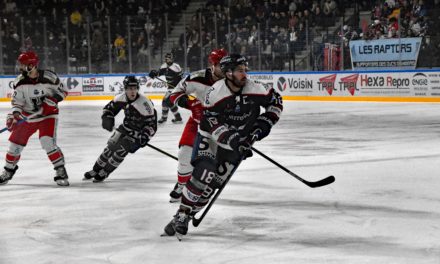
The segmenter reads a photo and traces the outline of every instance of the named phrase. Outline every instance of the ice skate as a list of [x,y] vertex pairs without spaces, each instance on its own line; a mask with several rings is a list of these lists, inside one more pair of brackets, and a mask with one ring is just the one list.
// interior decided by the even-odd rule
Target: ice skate
[[184,185],[185,184],[176,183],[173,190],[169,193],[170,197],[171,197],[169,202],[172,203],[179,202],[181,200],[182,192]]
[[161,119],[158,120],[158,124],[161,124],[166,123],[167,119],[166,117],[162,116]]
[[84,174],[84,176],[83,180],[89,180],[95,177],[98,173],[96,171],[92,170],[87,172]]
[[175,116],[175,118],[171,120],[173,122],[171,123],[178,124],[182,123],[182,119],[180,114],[178,112]]
[[99,171],[94,177],[93,183],[94,181],[95,183],[104,181],[109,175],[106,171],[102,169],[102,170]]
[[173,218],[164,228],[164,233],[160,236],[174,236],[176,232],[175,231],[175,221],[174,216]]
[[13,176],[18,168],[18,166],[17,166],[13,169],[11,169],[4,167],[4,171],[0,174],[0,185],[4,185],[8,183],[8,181],[12,179]]
[[190,218],[189,214],[185,211],[179,209],[179,210],[175,216],[174,218],[175,224],[174,229],[176,233],[177,234],[175,234],[179,241],[181,241],[182,237],[187,234],[188,229],[188,225]]
[[60,166],[56,168],[55,167],[56,173],[56,177],[55,175],[54,180],[57,184],[57,185],[65,187],[70,185],[68,180],[68,176],[66,170],[64,166]]

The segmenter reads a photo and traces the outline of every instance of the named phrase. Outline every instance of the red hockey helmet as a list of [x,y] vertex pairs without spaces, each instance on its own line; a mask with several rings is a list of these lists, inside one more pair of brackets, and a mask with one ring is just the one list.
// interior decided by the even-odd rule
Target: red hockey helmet
[[38,65],[39,61],[39,59],[36,53],[32,51],[28,51],[21,53],[18,58],[19,63],[25,65],[33,65],[34,67]]
[[213,64],[211,65],[216,65],[220,63],[220,61],[224,56],[228,55],[228,53],[225,49],[221,48],[223,49],[216,49],[212,50],[208,58],[209,63]]

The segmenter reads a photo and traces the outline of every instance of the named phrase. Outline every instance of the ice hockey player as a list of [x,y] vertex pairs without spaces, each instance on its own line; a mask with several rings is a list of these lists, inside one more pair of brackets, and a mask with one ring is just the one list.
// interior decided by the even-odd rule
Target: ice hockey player
[[93,182],[100,182],[104,180],[121,164],[128,153],[134,153],[140,148],[144,147],[154,135],[157,129],[157,114],[151,101],[139,93],[139,80],[134,76],[126,76],[123,82],[125,92],[118,95],[104,107],[102,117],[102,126],[105,130],[112,131],[115,125],[115,116],[123,109],[125,117],[123,121],[113,133],[109,139],[106,146],[94,165],[92,170],[84,173],[84,180],[86,180],[94,178]]
[[172,53],[167,53],[165,56],[165,63],[162,64],[159,71],[153,70],[149,73],[149,78],[155,78],[164,75],[166,79],[167,85],[167,91],[164,96],[162,102],[162,115],[158,123],[161,124],[166,122],[168,117],[170,108],[174,116],[172,120],[173,123],[182,123],[182,119],[177,106],[173,104],[169,101],[169,96],[171,92],[177,85],[181,81],[183,74],[182,70],[179,64],[175,63],[173,57]]
[[172,92],[169,98],[172,104],[189,110],[193,113],[188,120],[183,131],[179,144],[178,161],[177,178],[177,182],[170,194],[170,202],[176,202],[180,200],[183,187],[190,178],[193,168],[190,161],[192,154],[194,141],[197,135],[198,127],[203,111],[201,100],[205,99],[205,94],[214,83],[224,77],[219,63],[222,58],[227,55],[227,51],[224,49],[213,49],[207,58],[211,66],[204,70],[193,72],[181,81]]
[[35,52],[31,51],[27,51],[20,54],[18,58],[18,63],[21,73],[16,79],[13,86],[14,90],[12,97],[12,111],[7,117],[6,125],[8,130],[12,132],[9,138],[9,149],[6,155],[6,161],[3,172],[0,176],[0,184],[5,184],[12,179],[18,168],[17,164],[24,148],[27,144],[30,137],[39,130],[39,139],[42,147],[46,152],[49,159],[53,164],[55,171],[54,181],[60,186],[69,186],[68,176],[66,172],[63,153],[56,143],[58,110],[58,103],[62,101],[66,97],[67,93],[56,73],[48,70],[38,69],[39,58]]
[[[262,84],[247,79],[247,61],[244,56],[237,54],[232,54],[221,59],[220,66],[225,78],[215,83],[207,93],[203,102],[205,110],[201,120],[192,161],[194,168],[191,178],[184,187],[180,206],[172,221],[165,228],[165,233],[170,236],[175,234],[179,236],[187,234],[190,217],[194,214],[196,205],[201,206],[209,201],[209,197],[220,187],[232,169],[240,163],[242,159],[252,156],[251,146],[254,141],[259,141],[269,135],[272,127],[279,119],[283,109],[281,96],[272,88],[268,88]],[[266,109],[262,114],[260,107]]]

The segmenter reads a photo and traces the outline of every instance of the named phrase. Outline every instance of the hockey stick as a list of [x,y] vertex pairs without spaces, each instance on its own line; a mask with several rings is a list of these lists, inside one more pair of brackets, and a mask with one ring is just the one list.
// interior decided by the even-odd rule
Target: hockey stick
[[[17,121],[16,127],[17,126],[27,121],[27,120],[32,118],[40,114],[41,114],[42,111],[39,111],[37,112],[26,117],[27,116],[23,116],[23,118]],[[8,127],[5,127],[0,130],[0,133],[2,133],[8,130]]]
[[199,226],[202,221],[214,203],[226,185],[232,176],[233,175],[243,159],[243,157],[242,157],[238,164],[233,169],[225,180],[225,181],[222,185],[217,191],[214,196],[209,202],[207,206],[200,217],[198,218],[195,217],[192,219],[192,223],[194,227],[195,227]]
[[332,175],[320,180],[312,182],[304,179],[289,170],[266,155],[253,147],[250,149],[274,164],[289,174],[305,184],[310,187],[313,188],[324,186],[332,183],[335,181],[335,177]]
[[167,156],[174,159],[174,160],[178,160],[178,158],[158,148],[148,143],[145,145]]

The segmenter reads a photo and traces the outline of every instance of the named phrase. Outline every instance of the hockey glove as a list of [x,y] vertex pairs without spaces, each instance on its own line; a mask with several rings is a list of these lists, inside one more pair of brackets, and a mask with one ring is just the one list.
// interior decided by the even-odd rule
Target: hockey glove
[[235,152],[239,154],[242,158],[244,160],[249,157],[251,157],[253,156],[252,149],[251,151],[252,144],[250,140],[248,140],[240,141],[240,136],[238,132],[233,135],[229,144],[234,151]]
[[102,127],[110,132],[112,131],[115,123],[114,117],[113,116],[105,115],[103,116],[102,117]]
[[195,99],[193,100],[189,100],[187,106],[188,104],[188,109],[191,110],[192,114],[192,118],[199,124],[203,115],[203,108],[202,104],[199,100]]
[[259,141],[268,136],[271,130],[271,126],[270,125],[265,119],[265,118],[260,116],[257,120],[253,127],[250,133],[248,138],[252,141]]
[[9,114],[7,115],[6,126],[7,127],[9,131],[13,131],[17,126],[19,123],[19,122],[21,123],[23,119],[22,115],[18,112],[14,112],[13,114]]
[[58,108],[57,104],[58,102],[55,98],[51,97],[46,97],[43,102],[42,105],[42,115],[46,116],[56,114],[58,114]]
[[139,144],[141,148],[146,146],[150,139],[148,135],[144,134],[140,134],[142,135],[139,135],[138,140],[137,138],[138,144]]
[[156,70],[151,70],[148,76],[151,78],[153,78],[153,79],[158,76],[158,71]]

